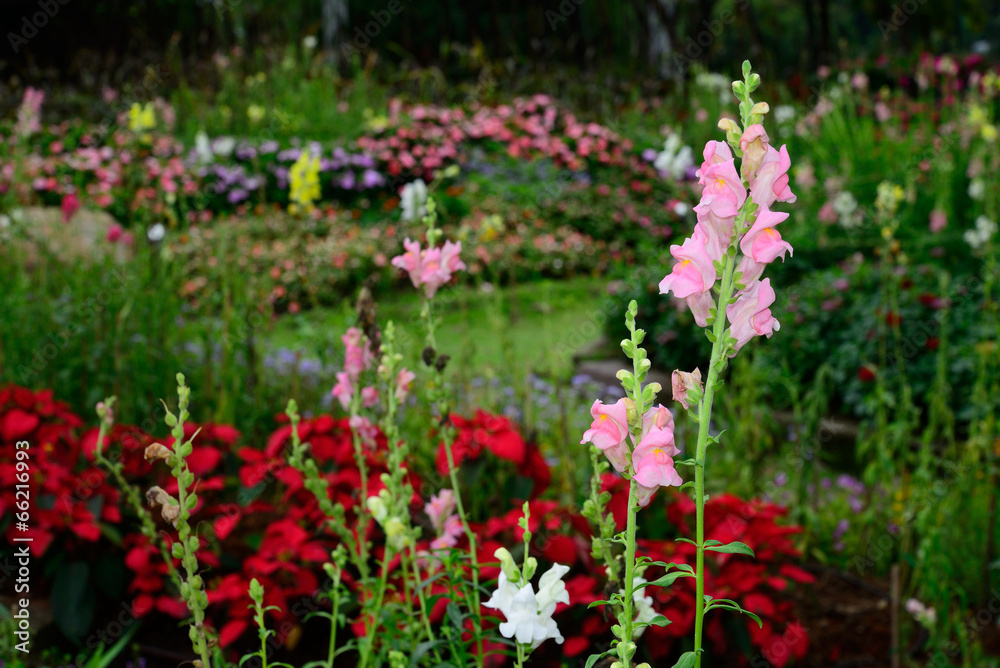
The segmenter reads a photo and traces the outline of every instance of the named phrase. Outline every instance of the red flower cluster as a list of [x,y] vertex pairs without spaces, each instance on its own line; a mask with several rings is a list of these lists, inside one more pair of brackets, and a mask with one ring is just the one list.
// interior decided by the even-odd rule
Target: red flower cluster
[[[536,497],[546,490],[551,480],[551,473],[537,445],[526,443],[510,419],[478,409],[471,419],[451,413],[450,420],[458,431],[451,449],[454,463],[458,468],[464,463],[479,460],[487,451],[502,460],[514,463],[518,474],[532,480],[533,484],[531,496]],[[437,470],[442,475],[448,475],[447,453],[444,442],[440,442],[437,455]]]
[[[104,473],[94,467],[80,467],[80,444],[74,432],[82,422],[64,403],[53,400],[51,391],[34,391],[19,387],[8,387],[0,391],[0,436],[4,443],[28,442],[30,480],[31,512],[30,532],[32,553],[37,557],[43,556],[57,538],[64,542],[64,549],[71,549],[76,542],[96,542],[101,536],[100,521],[115,523],[121,520],[117,491],[107,483]],[[0,513],[5,517],[12,517],[15,501],[16,464],[12,457],[0,461]],[[8,539],[18,533],[12,522],[6,529]]]

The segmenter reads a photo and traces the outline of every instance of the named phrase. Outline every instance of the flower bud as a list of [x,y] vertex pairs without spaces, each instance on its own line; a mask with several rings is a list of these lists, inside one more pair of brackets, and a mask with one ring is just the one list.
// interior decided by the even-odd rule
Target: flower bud
[[683,372],[678,370],[674,370],[671,377],[672,391],[673,399],[681,404],[685,409],[689,409],[692,405],[696,405],[700,402],[702,395],[702,382],[700,369],[696,368],[693,372]]
[[749,125],[738,141],[740,148],[743,153],[742,168],[742,176],[752,183],[769,147],[769,137],[761,124]]
[[519,583],[521,579],[520,572],[514,561],[512,556],[506,548],[501,547],[496,550],[494,556],[501,562],[501,569],[511,583]]

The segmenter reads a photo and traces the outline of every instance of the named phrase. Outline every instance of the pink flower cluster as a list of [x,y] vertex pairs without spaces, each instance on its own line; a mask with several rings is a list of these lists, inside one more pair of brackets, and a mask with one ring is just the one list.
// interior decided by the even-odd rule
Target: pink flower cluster
[[420,243],[406,238],[404,242],[405,253],[392,259],[391,264],[408,272],[414,287],[424,286],[428,298],[433,298],[439,287],[449,282],[454,272],[465,270],[466,266],[459,256],[461,252],[461,243],[446,242],[442,248],[433,248],[421,249]]
[[[647,505],[657,489],[662,486],[679,486],[683,482],[674,467],[673,457],[680,453],[674,442],[674,423],[672,414],[662,405],[651,408],[642,416],[642,428],[638,442],[629,434],[628,419],[629,400],[623,398],[611,405],[602,404],[598,399],[591,407],[592,427],[584,433],[580,444],[590,443],[603,451],[615,469],[622,473],[632,465],[632,476],[639,486],[639,503],[643,506]],[[635,448],[630,450],[628,443],[630,436]]]
[[[360,382],[362,373],[371,368],[376,360],[368,341],[357,327],[349,327],[341,338],[345,348],[345,357],[343,371],[336,373],[337,382],[332,390],[332,395],[338,400],[345,411],[349,411]],[[378,431],[368,418],[358,415],[352,415],[349,423],[352,429],[359,434],[365,443],[373,444]],[[395,381],[395,398],[400,403],[404,402],[415,379],[415,374],[403,367],[397,374]],[[380,402],[377,389],[372,386],[365,386],[360,389],[361,404],[365,408],[372,408]]]
[[456,499],[453,491],[449,489],[442,489],[440,493],[432,496],[429,502],[425,505],[424,512],[428,515],[432,526],[437,536],[429,545],[432,550],[446,549],[455,547],[463,531],[463,526],[456,511]]
[[[727,315],[731,325],[730,336],[736,340],[731,356],[756,335],[769,336],[780,326],[769,310],[776,297],[768,279],[759,280],[766,265],[793,252],[791,245],[784,241],[776,228],[789,215],[769,209],[776,202],[794,202],[796,198],[789,188],[790,159],[784,145],[779,151],[772,147],[762,125],[755,124],[746,129],[740,139],[743,177],[737,170],[731,148],[723,141],[709,141],[703,152],[704,161],[698,174],[703,190],[701,201],[695,208],[697,221],[693,234],[680,245],[671,245],[671,254],[679,261],[659,285],[661,294],[672,292],[676,298],[685,299],[698,325],[706,328],[715,302],[711,290],[718,279],[723,260],[735,243],[742,254],[736,273],[737,285],[743,286],[737,294],[737,302],[727,305]],[[739,218],[748,198],[757,208],[744,221]],[[749,229],[737,229],[738,219],[744,228],[749,223]]]

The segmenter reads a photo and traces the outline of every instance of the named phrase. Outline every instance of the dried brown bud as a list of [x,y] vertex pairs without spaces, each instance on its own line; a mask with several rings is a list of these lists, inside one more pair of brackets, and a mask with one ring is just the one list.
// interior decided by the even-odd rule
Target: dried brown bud
[[159,443],[153,443],[145,449],[144,457],[146,461],[152,463],[158,460],[168,460],[172,453],[169,448]]
[[435,367],[438,372],[443,372],[445,369],[450,359],[450,356],[446,354],[441,354],[437,359],[435,363]]
[[436,352],[432,347],[428,346],[423,349],[422,355],[422,360],[427,367],[434,365]]

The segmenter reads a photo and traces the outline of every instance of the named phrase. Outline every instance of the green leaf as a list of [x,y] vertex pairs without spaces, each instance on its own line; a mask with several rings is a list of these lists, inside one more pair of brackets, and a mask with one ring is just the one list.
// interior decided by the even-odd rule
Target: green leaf
[[65,636],[76,643],[82,641],[84,635],[90,629],[93,618],[95,599],[94,592],[89,586],[90,567],[86,562],[73,562],[57,570],[52,589],[51,602],[56,624]]
[[757,622],[759,627],[762,627],[762,622],[759,616],[741,607],[736,601],[729,599],[717,599],[710,602],[710,603],[705,609],[706,612],[712,609],[726,609],[736,611],[750,617]]
[[683,653],[675,664],[673,668],[694,668],[697,657],[696,652],[691,651]]
[[588,609],[596,606],[603,605],[613,605],[613,601],[607,600],[599,600],[591,602],[588,606]]
[[444,642],[440,640],[434,640],[430,641],[425,641],[418,644],[415,649],[411,657],[410,664],[410,668],[413,668],[419,665],[419,660],[429,651],[439,644]]
[[663,627],[668,625],[672,623],[669,619],[662,615],[657,615],[647,623],[647,626],[654,626]]
[[[687,564],[681,563],[673,563],[675,562],[668,563],[660,561],[651,561],[648,565],[663,567],[669,570],[672,568],[682,571],[694,574],[694,568]],[[694,544],[691,540],[686,542]]]
[[653,581],[633,586],[633,593],[639,589],[648,586],[652,586],[665,587],[670,585],[677,579],[684,577],[696,577],[695,574],[677,571],[675,572],[668,573]]
[[603,653],[590,655],[586,661],[585,668],[592,668],[595,664],[598,661],[602,658],[609,655],[611,652],[605,652]]
[[736,541],[724,545],[722,544],[710,546],[706,545],[705,549],[721,553],[736,554],[744,554],[752,557],[756,557],[753,551],[749,546],[741,542]]

